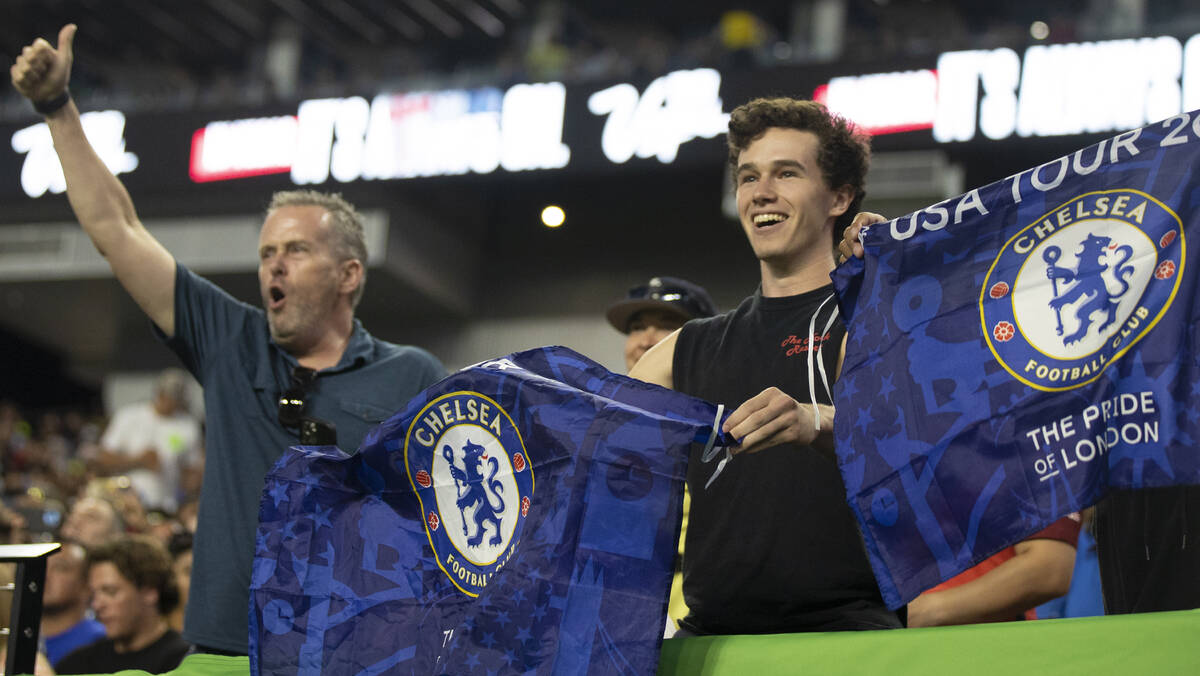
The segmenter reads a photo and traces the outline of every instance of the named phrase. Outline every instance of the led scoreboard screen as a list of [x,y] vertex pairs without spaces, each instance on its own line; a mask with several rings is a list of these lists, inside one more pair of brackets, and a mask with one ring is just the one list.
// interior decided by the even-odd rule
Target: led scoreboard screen
[[[1008,48],[944,52],[932,63],[910,63],[906,69],[848,74],[840,66],[786,66],[731,72],[702,68],[670,72],[648,82],[604,84],[523,83],[506,88],[451,89],[315,99],[250,112],[130,114],[115,109],[84,113],[85,131],[107,166],[139,193],[261,180],[313,186],[468,175],[495,177],[518,173],[611,172],[635,163],[645,170],[669,166],[720,166],[728,111],[751,97],[768,95],[804,96],[821,101],[875,136],[875,150],[922,149],[1023,139],[1116,133],[1200,108],[1200,34],[1183,40],[1171,36],[1032,46],[1021,52]],[[9,146],[0,153],[0,194],[37,200],[66,188],[48,130],[31,115],[29,124],[0,126]]]

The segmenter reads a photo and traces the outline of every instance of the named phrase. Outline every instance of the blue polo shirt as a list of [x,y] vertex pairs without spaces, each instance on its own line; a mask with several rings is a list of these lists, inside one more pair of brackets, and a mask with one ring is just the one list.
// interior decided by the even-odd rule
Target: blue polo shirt
[[[169,339],[157,332],[203,386],[206,411],[206,459],[188,607],[186,611],[184,637],[193,644],[244,654],[248,648],[249,585],[259,507],[265,474],[286,448],[300,443],[297,434],[277,423],[277,400],[290,383],[296,360],[271,340],[264,311],[236,300],[213,284],[177,264],[175,295],[175,336]],[[418,347],[396,345],[375,339],[355,319],[353,333],[338,365],[319,371],[306,396],[307,414],[335,424],[339,447],[350,452],[357,449],[368,430],[402,408],[415,395],[445,376],[445,369],[435,357]]]
[[85,646],[106,638],[106,631],[103,624],[93,618],[85,618],[68,629],[56,635],[44,637],[44,651],[48,660],[55,666],[64,657],[75,649]]

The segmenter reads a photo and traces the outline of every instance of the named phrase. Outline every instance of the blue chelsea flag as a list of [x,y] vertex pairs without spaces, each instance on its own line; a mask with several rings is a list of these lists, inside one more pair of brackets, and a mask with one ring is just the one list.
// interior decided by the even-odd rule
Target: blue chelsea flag
[[650,674],[656,671],[677,539],[689,445],[719,442],[720,409],[703,401],[617,375],[567,349],[550,347],[522,352],[464,369],[426,390],[403,410],[370,433],[357,454],[349,456],[335,447],[298,447],[286,452],[266,478],[251,587],[250,656],[253,673],[323,674]]
[[1109,487],[1134,488],[1200,483],[1200,376],[1196,264],[1189,255],[1200,240],[1200,113],[1190,113],[1126,133],[923,210],[870,228],[863,237],[866,257],[843,265],[834,275],[849,333],[843,373],[835,391],[837,450],[850,505],[857,517],[885,600],[893,608],[1062,516],[1095,503]]

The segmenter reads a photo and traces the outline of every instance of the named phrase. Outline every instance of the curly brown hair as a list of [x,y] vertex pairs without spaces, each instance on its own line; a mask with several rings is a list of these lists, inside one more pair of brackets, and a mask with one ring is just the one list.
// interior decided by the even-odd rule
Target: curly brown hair
[[180,602],[180,592],[172,568],[172,561],[165,547],[158,541],[148,536],[132,535],[117,538],[89,550],[87,556],[88,567],[107,562],[112,564],[122,576],[139,589],[154,589],[158,591],[158,610],[163,615],[169,614]]
[[837,244],[842,233],[860,209],[865,193],[865,181],[870,159],[870,139],[843,117],[830,113],[824,105],[813,101],[788,98],[758,98],[741,105],[731,113],[727,138],[729,153],[728,159],[731,170],[736,171],[740,154],[770,128],[785,128],[813,132],[818,140],[817,163],[828,186],[835,189],[848,185],[853,191],[853,198],[847,210],[837,219],[833,232],[833,244]]

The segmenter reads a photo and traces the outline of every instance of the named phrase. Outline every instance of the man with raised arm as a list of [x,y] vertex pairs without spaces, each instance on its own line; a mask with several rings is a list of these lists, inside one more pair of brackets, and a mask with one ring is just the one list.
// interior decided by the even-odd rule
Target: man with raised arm
[[730,117],[728,141],[740,222],[760,265],[760,288],[729,314],[690,322],[646,353],[630,375],[734,408],[723,429],[740,443],[728,463],[704,462],[698,454],[690,459],[687,480],[693,497],[684,560],[684,596],[690,611],[681,627],[692,634],[730,634],[898,628],[902,621],[882,603],[832,452],[832,383],[839,370],[845,336],[829,276],[834,267],[834,243],[861,203],[869,155],[868,142],[818,103],[791,99],[756,99],[736,109]]
[[116,277],[154,324],[156,331],[204,386],[207,421],[207,456],[184,637],[204,652],[245,655],[248,649],[247,609],[258,509],[265,474],[286,447],[300,443],[303,429],[335,429],[337,444],[348,451],[357,448],[368,429],[402,407],[411,397],[445,375],[443,367],[432,355],[416,347],[395,345],[373,338],[353,316],[364,287],[367,259],[361,219],[352,206],[339,196],[301,190],[275,194],[268,208],[258,244],[261,309],[240,302],[178,263],[139,221],[129,194],[101,161],[85,138],[78,111],[68,93],[75,25],[61,29],[56,48],[42,38],[25,48],[10,71],[14,85],[46,119],[66,178],[68,199],[81,225],[109,263]]

